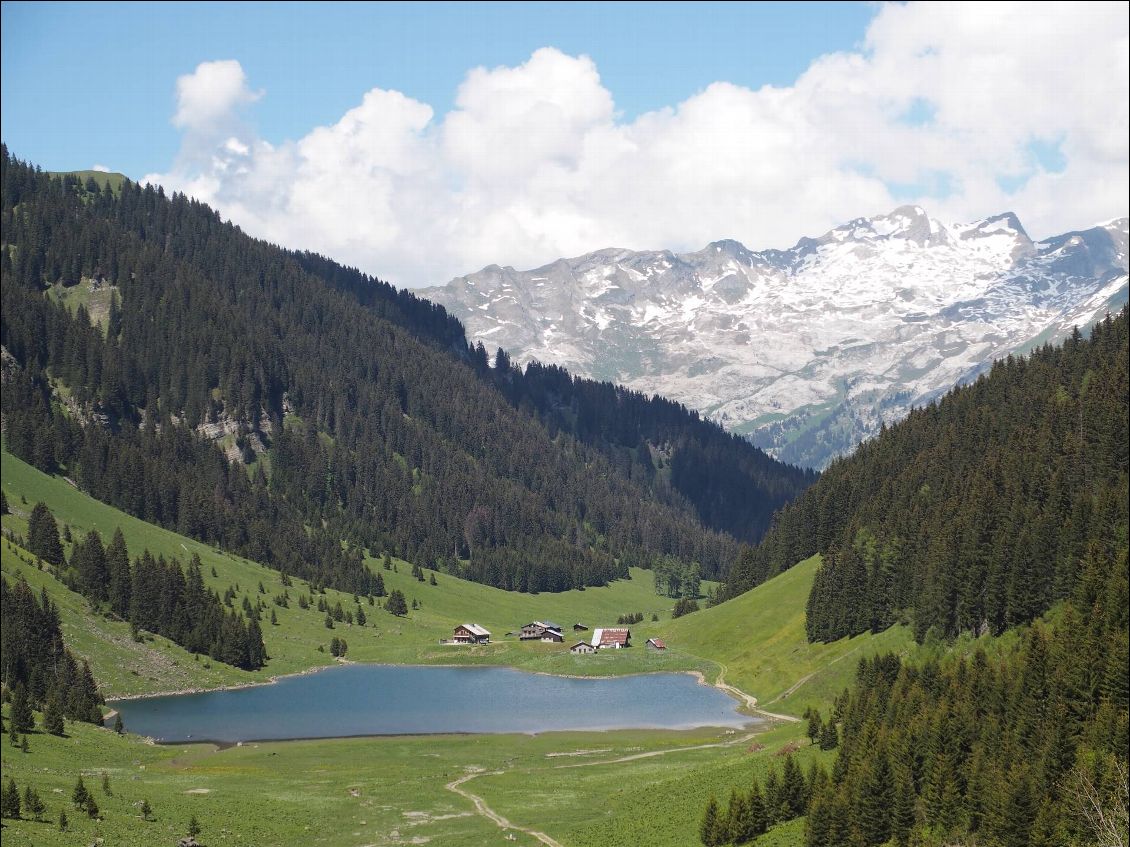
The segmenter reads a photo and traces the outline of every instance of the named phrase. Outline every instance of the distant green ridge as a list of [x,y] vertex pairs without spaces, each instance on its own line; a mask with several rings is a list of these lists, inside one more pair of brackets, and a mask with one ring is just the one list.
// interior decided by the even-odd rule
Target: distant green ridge
[[47,172],[52,176],[63,176],[72,175],[76,177],[85,185],[88,179],[94,179],[100,188],[108,184],[115,194],[119,194],[122,186],[129,178],[121,173],[87,169],[89,170],[61,171]]

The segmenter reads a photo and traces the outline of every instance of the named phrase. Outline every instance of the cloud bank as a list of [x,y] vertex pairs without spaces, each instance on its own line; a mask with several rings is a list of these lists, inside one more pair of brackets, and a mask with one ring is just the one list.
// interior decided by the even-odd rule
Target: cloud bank
[[1126,214],[1130,182],[1130,38],[1124,4],[945,4],[886,5],[879,10],[859,51],[821,56],[790,86],[752,89],[721,81],[671,107],[623,120],[591,59],[543,47],[518,67],[472,68],[460,86],[453,110],[444,115],[396,91],[374,88],[333,125],[317,127],[298,140],[275,145],[255,135],[244,118],[259,97],[236,60],[206,62],[178,80],[173,124],[182,131],[182,151],[168,172],[145,179],[208,201],[251,234],[291,247],[315,250],[404,286],[438,284],[491,263],[525,268],[603,247],[695,249],[716,238],[735,238],[753,248],[790,246],[802,234],[818,234],[854,216],[883,213],[904,202],[917,202],[942,219],[967,220],[1013,209],[1036,238]]

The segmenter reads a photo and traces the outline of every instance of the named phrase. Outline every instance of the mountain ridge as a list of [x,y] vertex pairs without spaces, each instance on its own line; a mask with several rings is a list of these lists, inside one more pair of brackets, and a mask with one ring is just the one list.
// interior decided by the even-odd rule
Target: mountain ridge
[[791,249],[752,251],[734,239],[720,239],[693,253],[606,248],[525,271],[494,265],[418,293],[442,305],[465,324],[470,340],[503,347],[518,362],[540,361],[597,379],[616,381],[645,394],[660,393],[697,410],[786,462],[819,468],[906,413],[983,372],[993,359],[1066,335],[1075,324],[1087,325],[1126,301],[1127,218],[1032,241],[1015,213],[1008,211],[966,224],[943,224],[917,206],[902,206],[885,215],[851,220],[818,237],[801,237]]

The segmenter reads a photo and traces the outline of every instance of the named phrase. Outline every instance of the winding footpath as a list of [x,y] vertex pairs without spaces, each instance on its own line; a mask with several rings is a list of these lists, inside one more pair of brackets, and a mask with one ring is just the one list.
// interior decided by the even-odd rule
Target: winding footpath
[[[727,668],[725,664],[718,662],[719,673],[714,685],[742,702],[752,711],[770,718],[787,722],[799,723],[801,719],[793,716],[770,712],[758,706],[758,702],[756,698],[725,682],[725,675]],[[799,683],[793,690],[800,687]],[[801,684],[808,679],[806,678]]]
[[[515,824],[489,807],[483,798],[465,789],[463,785],[478,777],[502,775],[505,771],[489,771],[474,769],[465,775],[446,784],[444,788],[473,802],[476,813],[495,823],[501,829],[522,832],[536,839],[549,847],[565,847],[560,842],[543,832]],[[617,758],[555,765],[555,769],[567,769],[617,764],[676,753],[715,748],[724,748],[748,742],[761,731],[757,730],[725,741],[637,753]],[[792,716],[768,712],[758,707],[756,698],[725,682],[726,665],[717,662],[720,670],[714,686],[734,697],[752,711],[770,718],[783,721],[797,723],[800,719]],[[700,674],[700,680],[707,684]]]
[[478,814],[490,820],[504,830],[513,830],[522,832],[531,836],[549,847],[565,847],[550,836],[542,832],[516,825],[503,816],[493,811],[480,796],[473,794],[462,787],[462,784],[480,776],[495,775],[501,775],[504,771],[473,771],[445,785],[446,789],[472,801]]

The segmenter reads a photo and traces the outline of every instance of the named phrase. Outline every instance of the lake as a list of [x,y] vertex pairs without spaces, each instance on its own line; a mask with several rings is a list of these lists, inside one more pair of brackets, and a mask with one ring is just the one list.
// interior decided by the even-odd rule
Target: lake
[[742,727],[758,721],[737,711],[737,702],[717,689],[700,684],[689,674],[667,673],[598,678],[576,678],[534,674],[506,668],[346,665],[310,674],[282,678],[276,684],[190,694],[162,696],[111,702],[121,715],[126,730],[167,743],[190,741],[233,742],[382,735],[456,733],[534,733],[569,730],[603,730],[637,728],[682,729],[705,726]]

